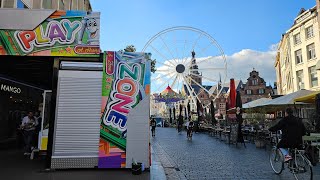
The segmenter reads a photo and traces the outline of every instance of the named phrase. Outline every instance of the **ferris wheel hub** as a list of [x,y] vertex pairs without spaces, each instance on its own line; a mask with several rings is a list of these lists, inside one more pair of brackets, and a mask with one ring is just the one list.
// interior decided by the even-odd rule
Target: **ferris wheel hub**
[[185,70],[185,66],[182,64],[178,64],[176,67],[176,71],[179,73],[183,73]]

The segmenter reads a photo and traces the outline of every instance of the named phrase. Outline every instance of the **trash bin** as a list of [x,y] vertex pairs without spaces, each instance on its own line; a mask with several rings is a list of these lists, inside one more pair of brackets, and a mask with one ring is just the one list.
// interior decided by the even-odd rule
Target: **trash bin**
[[135,175],[140,175],[142,172],[142,163],[138,163],[136,164],[132,163],[132,174]]

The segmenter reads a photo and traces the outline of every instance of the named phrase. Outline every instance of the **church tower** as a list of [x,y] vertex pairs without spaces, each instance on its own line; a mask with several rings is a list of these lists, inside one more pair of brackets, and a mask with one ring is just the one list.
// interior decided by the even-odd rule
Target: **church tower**
[[192,51],[192,63],[190,67],[190,76],[194,81],[189,80],[191,81],[190,84],[193,85],[198,85],[194,82],[195,80],[198,84],[202,85],[202,77],[198,77],[203,75],[201,74],[200,74],[198,70],[198,66],[196,62],[195,53],[196,52]]

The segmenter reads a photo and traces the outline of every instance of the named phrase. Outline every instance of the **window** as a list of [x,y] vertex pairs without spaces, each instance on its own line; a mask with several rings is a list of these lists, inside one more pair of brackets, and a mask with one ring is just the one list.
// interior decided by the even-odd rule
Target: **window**
[[245,91],[248,93],[246,94],[251,95],[252,94],[252,90],[250,89],[249,89]]
[[259,89],[258,92],[260,94],[264,94],[265,92],[265,90],[263,89]]
[[298,34],[297,34],[293,36],[294,38],[294,44],[297,45],[295,44],[300,44],[301,43],[300,34],[299,32]]
[[318,80],[317,75],[316,66],[313,66],[308,68],[309,69],[310,81],[311,88],[312,87],[318,86]]
[[303,62],[302,57],[302,52],[300,48],[299,50],[295,51],[296,64],[299,64]]
[[298,85],[297,84],[298,90],[304,89],[303,76],[303,70],[300,70],[296,72],[297,74],[297,83]]
[[314,36],[313,31],[313,26],[310,26],[306,28],[306,38],[310,38]]
[[50,0],[42,0],[42,9],[52,9],[52,1]]
[[3,5],[2,3],[3,8],[14,8],[14,6],[15,0],[2,0]]
[[252,81],[252,85],[258,85],[258,80],[257,79],[253,79]]
[[312,44],[308,45],[307,48],[307,56],[308,60],[312,59],[316,57],[315,48],[315,46],[313,42]]

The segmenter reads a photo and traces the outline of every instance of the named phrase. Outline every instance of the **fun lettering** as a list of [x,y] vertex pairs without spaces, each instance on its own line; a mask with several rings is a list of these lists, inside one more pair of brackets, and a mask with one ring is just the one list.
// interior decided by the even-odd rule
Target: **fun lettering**
[[139,64],[134,64],[130,66],[126,63],[120,61],[118,70],[116,73],[116,79],[113,85],[113,89],[110,96],[111,100],[107,105],[108,111],[103,118],[104,125],[110,125],[116,128],[122,132],[126,130],[127,116],[132,108],[136,104],[137,98],[139,91],[139,83],[141,76],[141,68]]
[[64,19],[60,21],[56,21],[54,20],[49,22],[45,28],[44,27],[43,25],[38,26],[34,31],[19,31],[15,32],[15,37],[19,45],[23,52],[28,53],[32,52],[35,47],[48,47],[52,46],[57,42],[61,44],[71,44],[75,41],[76,35],[79,31],[81,28],[81,22],[79,21],[75,21],[71,22],[67,19]]

